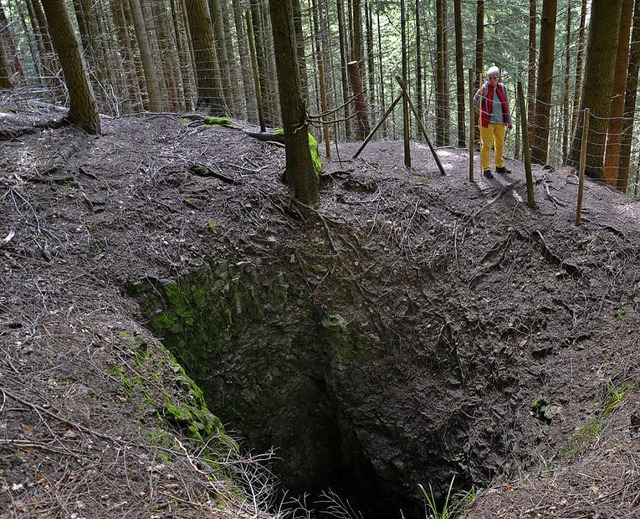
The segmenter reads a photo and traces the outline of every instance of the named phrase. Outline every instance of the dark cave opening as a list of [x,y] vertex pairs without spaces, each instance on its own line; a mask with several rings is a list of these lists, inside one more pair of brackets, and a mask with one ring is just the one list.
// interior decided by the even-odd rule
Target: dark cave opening
[[376,357],[379,339],[372,335],[366,323],[348,325],[340,314],[313,306],[302,289],[287,282],[281,274],[262,272],[253,264],[229,264],[195,273],[170,284],[143,288],[142,308],[148,317],[150,326],[202,390],[209,408],[241,441],[243,450],[254,452],[277,451],[270,463],[287,496],[306,496],[317,518],[332,517],[322,496],[332,495],[351,506],[364,519],[425,519],[425,508],[418,489],[419,481],[412,481],[377,448],[375,438],[391,441],[387,435],[394,434],[367,417],[355,424],[347,403],[350,398],[343,390],[345,374]]

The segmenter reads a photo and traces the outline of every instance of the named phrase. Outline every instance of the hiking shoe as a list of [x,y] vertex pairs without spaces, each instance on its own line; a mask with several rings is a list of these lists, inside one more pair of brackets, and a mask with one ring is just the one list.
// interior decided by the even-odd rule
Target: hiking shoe
[[485,170],[483,173],[484,177],[489,179],[493,179],[494,177],[490,170]]
[[511,170],[510,170],[505,167],[496,167],[496,172],[502,174],[507,174],[511,173]]

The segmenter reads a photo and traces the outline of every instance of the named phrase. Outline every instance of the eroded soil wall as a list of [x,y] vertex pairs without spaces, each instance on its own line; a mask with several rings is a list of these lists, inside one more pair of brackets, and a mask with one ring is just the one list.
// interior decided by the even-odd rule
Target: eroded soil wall
[[260,451],[276,448],[274,469],[289,492],[316,495],[329,490],[345,495],[370,517],[392,517],[402,508],[407,518],[419,506],[398,491],[402,485],[396,478],[402,474],[378,474],[359,439],[393,434],[371,416],[368,423],[355,423],[348,405],[357,395],[344,396],[343,379],[353,366],[374,365],[381,351],[379,337],[370,331],[367,323],[347,322],[338,311],[314,306],[306,288],[292,283],[287,270],[263,265],[259,260],[216,264],[167,284],[141,283],[133,287],[141,296],[152,329],[178,358],[205,393],[210,409],[225,422],[227,428],[245,438],[248,447]]

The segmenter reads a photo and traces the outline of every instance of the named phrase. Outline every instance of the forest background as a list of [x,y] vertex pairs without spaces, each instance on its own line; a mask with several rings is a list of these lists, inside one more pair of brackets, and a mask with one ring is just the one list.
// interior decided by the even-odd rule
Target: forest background
[[[511,96],[511,108],[519,124],[529,120],[527,137],[534,161],[554,167],[579,165],[584,108],[591,112],[586,158],[588,176],[604,179],[622,191],[638,194],[638,154],[636,102],[640,49],[640,0],[523,1],[481,0],[294,0],[283,2],[293,17],[298,77],[291,78],[300,90],[312,134],[325,143],[363,139],[388,113],[375,138],[396,139],[403,137],[403,121],[397,77],[402,77],[419,115],[437,147],[468,145],[470,93],[478,87],[488,66],[498,65]],[[164,0],[0,0],[0,87],[22,92],[28,88],[31,96],[45,102],[72,106],[77,84],[70,77],[87,75],[90,89],[75,97],[102,114],[115,117],[146,112],[186,112],[197,110],[258,123],[262,129],[281,125],[273,33],[267,0]],[[71,49],[79,41],[84,69],[63,73],[65,53],[55,52],[56,39],[66,40],[67,33],[56,35],[56,28],[65,27],[63,17],[68,17],[75,34],[59,48]],[[515,131],[507,139],[507,154],[518,159],[523,151],[521,132]],[[520,114],[516,96],[518,82],[522,85],[527,114]],[[412,138],[423,139],[415,116],[408,122]]]

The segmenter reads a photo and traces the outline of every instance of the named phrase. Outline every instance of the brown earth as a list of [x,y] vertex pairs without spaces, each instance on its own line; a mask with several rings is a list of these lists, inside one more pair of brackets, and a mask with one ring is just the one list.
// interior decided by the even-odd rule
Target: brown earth
[[[170,280],[202,266],[211,258],[316,259],[321,255],[333,266],[328,275],[306,279],[319,301],[329,300],[331,287],[353,285],[353,300],[341,301],[346,320],[370,321],[386,342],[378,360],[352,373],[353,422],[375,410],[393,425],[398,445],[363,444],[375,467],[404,463],[415,493],[417,483],[444,482],[457,473],[461,488],[483,487],[465,518],[564,517],[640,517],[640,425],[638,323],[640,276],[640,205],[598,182],[586,181],[581,227],[574,224],[578,181],[574,174],[533,167],[535,208],[529,208],[521,163],[509,161],[513,174],[469,183],[467,151],[447,148],[437,151],[446,173],[441,175],[426,144],[412,142],[412,168],[404,168],[402,143],[374,140],[355,161],[351,157],[359,144],[340,144],[325,161],[318,206],[311,208],[292,202],[279,178],[284,164],[283,147],[247,136],[248,125],[211,129],[171,114],[103,120],[103,134],[95,138],[68,127],[48,128],[47,123],[63,115],[58,109],[7,98],[0,107],[0,314],[0,509],[5,517],[243,517],[238,504],[212,485],[197,457],[199,446],[185,432],[189,420],[175,420],[166,405],[144,417],[143,395],[123,390],[123,374],[112,366],[124,366],[146,386],[147,398],[163,401],[163,388],[169,388],[174,402],[198,403],[191,387],[145,326],[136,303],[127,296],[124,288],[144,279]],[[426,442],[439,437],[446,453],[434,453]],[[150,431],[174,440],[165,446],[150,440]],[[386,386],[385,407],[371,394]],[[414,461],[409,463],[399,446],[405,445]],[[446,464],[439,468],[428,467],[435,458]]]

